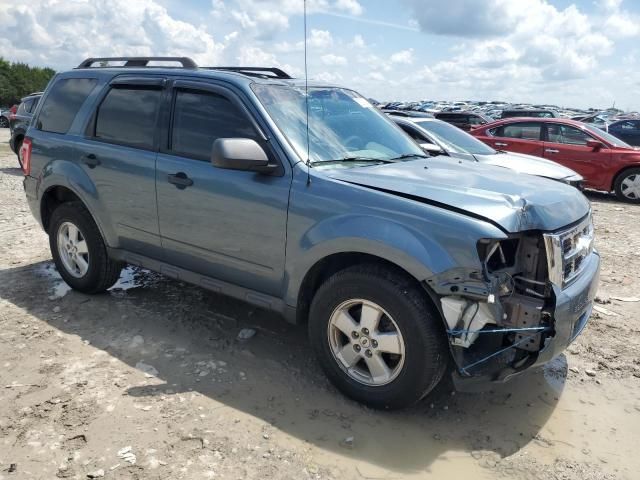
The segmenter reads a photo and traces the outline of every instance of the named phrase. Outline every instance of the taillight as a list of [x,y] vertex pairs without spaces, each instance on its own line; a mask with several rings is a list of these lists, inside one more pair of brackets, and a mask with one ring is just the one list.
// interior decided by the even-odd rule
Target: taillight
[[32,146],[32,142],[30,138],[25,138],[22,143],[21,150],[20,148],[20,153],[22,160],[22,168],[25,175],[30,175],[31,163]]

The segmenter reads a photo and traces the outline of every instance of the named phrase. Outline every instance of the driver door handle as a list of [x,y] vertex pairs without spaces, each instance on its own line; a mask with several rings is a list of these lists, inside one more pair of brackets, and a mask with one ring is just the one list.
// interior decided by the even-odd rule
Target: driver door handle
[[193,180],[188,177],[184,172],[178,172],[174,174],[168,174],[167,177],[168,182],[173,184],[179,189],[185,189],[185,188],[193,185]]
[[559,153],[559,150],[555,149],[545,149],[545,152],[550,153]]
[[498,146],[508,146],[508,143],[499,142],[495,142],[495,145]]

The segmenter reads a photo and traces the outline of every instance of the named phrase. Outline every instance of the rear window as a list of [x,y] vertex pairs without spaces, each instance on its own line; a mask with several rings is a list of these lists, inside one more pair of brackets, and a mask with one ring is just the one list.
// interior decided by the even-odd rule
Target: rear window
[[119,87],[111,89],[99,107],[96,119],[95,137],[108,142],[122,144],[138,148],[153,149],[157,117],[162,91],[157,88],[127,86],[126,88]]
[[69,129],[74,119],[80,108],[97,83],[97,79],[77,78],[59,80],[55,83],[49,92],[42,106],[37,123],[37,128],[43,131],[57,133],[66,133]]

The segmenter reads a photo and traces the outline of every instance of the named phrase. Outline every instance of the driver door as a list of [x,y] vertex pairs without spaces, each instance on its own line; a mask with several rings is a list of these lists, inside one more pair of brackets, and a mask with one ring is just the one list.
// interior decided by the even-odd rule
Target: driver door
[[165,259],[170,264],[267,294],[280,295],[284,269],[288,201],[291,182],[291,169],[284,161],[279,173],[268,175],[253,172],[215,168],[210,161],[212,144],[218,138],[250,138],[256,140],[274,161],[278,160],[260,128],[238,97],[225,88],[189,81],[176,81],[171,92],[171,118],[166,120],[167,136],[157,159],[156,181],[159,225]]
[[582,130],[568,125],[553,123],[546,123],[546,137],[544,143],[544,157],[557,162],[575,171],[584,177],[586,185],[596,187],[589,180],[597,178],[610,161],[611,151],[605,146],[596,150],[586,145],[589,140],[597,140]]

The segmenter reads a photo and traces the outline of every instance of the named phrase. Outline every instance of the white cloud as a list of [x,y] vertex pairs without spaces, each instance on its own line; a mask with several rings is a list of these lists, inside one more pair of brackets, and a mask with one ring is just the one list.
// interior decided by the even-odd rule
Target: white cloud
[[354,48],[365,48],[366,44],[362,36],[358,34],[354,36],[352,42],[351,40],[350,46]]
[[11,59],[62,69],[77,65],[83,58],[92,56],[147,55],[188,55],[203,65],[219,64],[225,48],[224,44],[213,37],[206,29],[171,17],[165,8],[153,0],[95,2],[91,3],[79,1],[34,0],[27,5],[18,5],[0,2],[0,30],[2,38],[2,53]]
[[347,64],[347,60],[345,57],[333,54],[326,54],[322,56],[321,57],[321,61],[326,65],[335,65],[333,66],[341,65],[345,65]]
[[391,55],[390,60],[392,63],[401,64],[406,64],[408,65],[413,63],[413,49],[411,48],[409,49],[400,51],[395,53]]
[[308,45],[315,48],[324,49],[329,47],[333,45],[333,38],[330,32],[326,30],[322,30],[312,29],[310,33],[308,41]]
[[342,10],[352,15],[361,15],[363,12],[363,8],[357,0],[336,0],[334,5],[338,10]]

